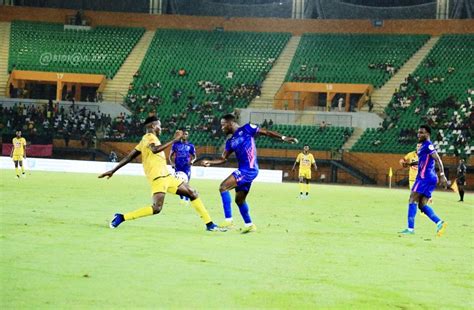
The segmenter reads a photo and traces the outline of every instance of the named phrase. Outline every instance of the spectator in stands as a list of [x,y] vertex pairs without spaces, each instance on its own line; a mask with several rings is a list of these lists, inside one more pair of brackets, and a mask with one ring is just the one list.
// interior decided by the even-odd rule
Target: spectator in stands
[[261,125],[262,128],[268,128],[268,124],[267,119],[264,119],[263,123]]
[[112,150],[111,151],[109,155],[109,161],[112,162],[116,162],[118,161],[118,157],[116,153]]
[[187,75],[187,71],[183,68],[180,68],[178,71],[178,75],[181,77],[183,77]]
[[432,68],[436,66],[436,64],[434,60],[430,58],[426,61],[425,66],[425,67]]
[[371,96],[368,97],[368,102],[367,102],[369,109],[369,110],[367,111],[372,112],[374,105],[371,99]]
[[271,128],[272,127],[274,123],[272,119],[270,119],[268,123],[268,127]]
[[324,131],[327,127],[327,123],[324,121],[322,121],[319,127],[319,131]]
[[82,25],[83,15],[81,11],[82,10],[78,10],[76,13],[75,18],[75,25]]
[[340,112],[344,111],[342,109],[344,104],[344,100],[342,96],[340,96],[338,100],[338,111]]

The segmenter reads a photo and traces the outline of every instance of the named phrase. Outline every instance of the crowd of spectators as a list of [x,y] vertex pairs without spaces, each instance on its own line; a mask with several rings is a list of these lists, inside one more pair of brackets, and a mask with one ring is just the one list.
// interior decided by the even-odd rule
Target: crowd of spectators
[[48,104],[25,105],[21,102],[10,107],[4,107],[0,105],[0,131],[2,134],[13,134],[17,130],[22,130],[23,134],[31,139],[38,136],[63,139],[67,147],[71,139],[80,140],[83,147],[92,147],[98,136],[104,139],[122,141],[132,136],[140,136],[143,132],[141,119],[135,119],[130,116],[123,113],[114,118],[99,111],[92,111],[84,106],[80,107],[74,103],[66,107],[50,100]]
[[368,66],[369,69],[374,70],[381,70],[388,74],[393,75],[395,74],[397,70],[393,64],[389,62],[384,62],[386,63],[370,63]]
[[[444,153],[449,152],[457,155],[463,153],[471,154],[469,142],[472,135],[472,129],[474,125],[474,106],[472,100],[474,92],[469,89],[467,99],[463,100],[458,99],[455,95],[450,95],[442,100],[435,100],[430,94],[427,85],[434,83],[444,83],[444,78],[437,76],[428,76],[422,77],[409,75],[395,92],[389,105],[384,120],[380,129],[383,131],[394,128],[398,128],[398,124],[403,114],[414,104],[413,114],[418,115],[421,122],[427,124],[435,130],[432,138],[440,153]],[[415,128],[400,128],[398,140],[400,143],[411,144],[415,143],[417,140]],[[436,66],[435,61],[428,60],[424,66],[431,67]],[[447,72],[454,72],[455,68],[449,67]],[[380,141],[373,141],[374,145],[382,143]]]

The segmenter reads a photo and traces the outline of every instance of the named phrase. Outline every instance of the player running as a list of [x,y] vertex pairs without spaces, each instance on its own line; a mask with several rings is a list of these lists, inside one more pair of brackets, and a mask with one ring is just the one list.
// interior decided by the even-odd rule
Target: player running
[[[298,155],[293,166],[292,171],[294,171],[297,163],[299,163],[299,181],[300,195],[300,199],[307,199],[309,194],[310,185],[309,183],[311,179],[311,170],[312,164],[316,173],[317,167],[316,162],[313,156],[309,151],[309,145],[304,145],[303,152],[298,154]],[[303,195],[304,190],[306,194]]]
[[111,178],[115,172],[142,154],[142,162],[145,174],[151,186],[153,200],[153,204],[125,214],[116,213],[110,224],[110,228],[116,228],[123,222],[160,213],[162,209],[166,192],[167,193],[182,195],[190,198],[192,206],[200,216],[205,224],[208,231],[221,231],[220,227],[213,223],[204,205],[199,197],[197,192],[186,183],[172,175],[167,168],[164,150],[182,138],[183,132],[179,130],[175,133],[173,140],[162,145],[158,138],[161,132],[161,123],[154,115],[145,120],[146,133],[138,145],[113,169],[98,176],[100,178],[106,177]]
[[438,180],[435,168],[435,161],[440,172],[441,182],[445,188],[447,184],[447,180],[444,174],[444,169],[443,164],[439,156],[430,140],[431,128],[426,125],[419,126],[418,135],[418,139],[420,144],[420,148],[418,151],[418,173],[410,196],[408,208],[408,228],[400,232],[402,234],[414,234],[414,230],[415,218],[417,210],[417,203],[420,211],[426,214],[437,226],[437,236],[442,236],[446,228],[446,223],[437,216],[434,211],[427,203],[436,187]]
[[[196,153],[195,148],[193,144],[188,142],[189,132],[187,131],[183,131],[183,135],[180,141],[173,143],[169,157],[169,160],[176,172],[182,172],[187,175],[188,183],[191,178],[191,165],[195,162],[196,158]],[[189,201],[189,198],[182,195],[180,195],[180,199],[185,202]]]
[[279,133],[265,129],[249,123],[241,126],[235,121],[235,116],[231,114],[227,114],[221,118],[221,129],[227,135],[232,135],[226,142],[224,151],[220,159],[212,160],[205,160],[201,163],[207,167],[225,163],[231,154],[234,152],[238,162],[238,169],[236,170],[220,184],[219,190],[221,195],[225,218],[225,222],[219,226],[229,228],[233,227],[230,190],[235,189],[236,193],[235,201],[238,206],[246,227],[241,233],[247,233],[256,231],[257,227],[252,221],[249,212],[249,207],[246,202],[246,198],[250,190],[253,180],[257,177],[259,170],[257,160],[257,153],[254,138],[257,134],[262,135],[292,143],[298,143],[297,138],[283,136]]
[[13,161],[15,166],[16,176],[19,180],[20,176],[18,166],[20,166],[22,175],[24,177],[26,176],[23,163],[24,158],[26,158],[26,139],[22,137],[21,138],[22,132],[18,130],[17,132],[16,130],[16,137],[13,138],[12,141],[13,146],[11,152],[10,157],[11,157]]

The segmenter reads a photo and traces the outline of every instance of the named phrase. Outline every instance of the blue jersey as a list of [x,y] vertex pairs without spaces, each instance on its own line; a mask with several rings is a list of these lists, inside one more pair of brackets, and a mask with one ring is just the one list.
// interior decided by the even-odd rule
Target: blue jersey
[[418,170],[417,179],[428,181],[437,180],[437,175],[435,169],[435,161],[431,155],[436,152],[436,151],[431,141],[424,141],[421,145],[418,151]]
[[172,151],[175,155],[175,159],[174,161],[176,170],[181,171],[183,171],[190,168],[190,164],[191,156],[195,156],[195,148],[193,144],[185,142],[177,141],[179,142],[175,142],[172,146]]
[[228,152],[234,152],[236,156],[239,166],[239,170],[251,172],[252,171],[258,172],[257,153],[255,144],[254,137],[259,131],[259,127],[255,125],[251,124],[246,124],[238,128],[234,133],[231,138],[226,141],[225,150]]

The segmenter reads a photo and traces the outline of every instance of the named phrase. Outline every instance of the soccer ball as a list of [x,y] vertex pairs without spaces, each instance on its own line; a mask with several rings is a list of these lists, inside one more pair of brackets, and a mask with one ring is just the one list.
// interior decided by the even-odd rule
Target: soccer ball
[[174,175],[176,175],[174,176],[180,180],[184,181],[186,184],[189,180],[187,174],[181,171],[176,171]]

